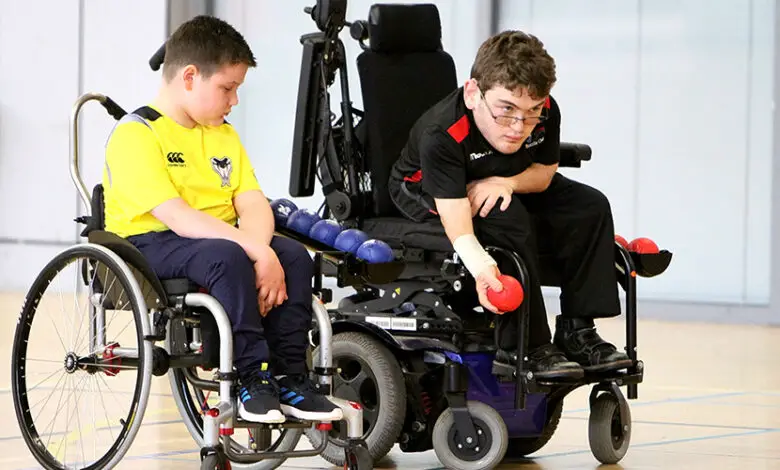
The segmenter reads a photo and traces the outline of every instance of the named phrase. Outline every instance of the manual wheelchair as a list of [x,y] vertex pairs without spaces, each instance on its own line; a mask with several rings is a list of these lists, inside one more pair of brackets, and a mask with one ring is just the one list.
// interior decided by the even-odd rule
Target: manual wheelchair
[[[493,468],[506,457],[525,457],[541,449],[553,435],[561,417],[565,395],[580,387],[593,385],[590,397],[589,441],[593,454],[602,464],[621,461],[628,448],[631,434],[631,413],[620,386],[627,386],[629,399],[636,399],[645,368],[637,353],[636,277],[654,277],[667,270],[672,253],[637,254],[615,243],[615,267],[619,284],[625,293],[626,338],[625,349],[633,364],[624,371],[589,375],[575,383],[541,383],[524,366],[529,301],[527,294],[518,312],[518,364],[508,377],[491,367],[495,353],[491,316],[479,310],[472,280],[456,256],[439,222],[415,223],[403,218],[392,204],[387,189],[388,174],[418,116],[457,87],[454,60],[442,49],[440,20],[436,6],[429,4],[374,4],[370,9],[367,21],[345,22],[346,1],[330,0],[311,12],[322,31],[301,37],[303,51],[290,180],[291,197],[310,197],[319,181],[324,197],[321,214],[390,244],[404,267],[392,282],[379,283],[365,277],[345,286],[342,268],[318,256],[323,275],[336,277],[338,287],[352,287],[356,291],[328,310],[332,323],[333,395],[363,404],[364,439],[373,460],[378,462],[397,442],[403,452],[419,452],[433,449],[445,467],[466,470]],[[357,58],[364,109],[355,109],[350,99],[345,46],[337,36],[345,25],[363,50]],[[322,457],[337,465],[344,464],[342,448],[349,438],[335,422]],[[561,167],[578,167],[592,155],[588,145],[563,142],[560,155]],[[520,255],[495,247],[487,248],[510,264],[525,287],[528,272]],[[542,281],[545,286],[560,286],[555,265],[540,246]],[[332,114],[329,91],[339,74],[342,116]],[[318,345],[313,334],[314,357],[327,352]],[[318,446],[324,434],[311,435],[309,440]]]
[[[93,100],[98,102],[118,121],[127,113],[109,97],[91,92],[77,99],[71,118],[71,176],[87,208],[87,214],[75,220],[86,225],[81,234],[88,241],[71,246],[55,256],[35,279],[25,299],[15,333],[12,357],[12,389],[17,417],[24,440],[37,461],[46,469],[75,468],[101,469],[114,467],[126,454],[142,424],[150,395],[152,376],[168,375],[174,401],[187,429],[200,448],[201,470],[240,468],[257,470],[277,468],[288,458],[318,455],[326,446],[326,439],[311,449],[295,450],[304,430],[309,427],[312,435],[327,432],[333,423],[311,422],[288,417],[282,424],[261,424],[244,421],[237,416],[237,376],[233,368],[232,328],[227,314],[216,299],[187,279],[159,279],[138,250],[128,241],[104,230],[103,185],[97,184],[90,195],[79,173],[78,118],[82,106]],[[329,396],[343,411],[343,422],[350,436],[343,448],[346,469],[363,470],[374,468],[362,438],[362,409],[358,403]],[[320,298],[315,295],[311,302],[321,350],[315,363],[315,384],[327,395],[330,389],[332,333],[329,316]],[[44,301],[44,294],[57,284],[54,279],[69,267],[74,272],[67,291],[54,301]],[[72,327],[73,331],[62,333],[48,307],[65,307],[66,301],[75,303],[76,314],[62,312],[64,328]],[[30,399],[34,391],[57,374],[61,374],[49,395],[34,401]],[[98,406],[89,417],[80,414],[84,391],[93,393],[92,402]],[[67,450],[71,440],[94,434],[93,442]],[[53,328],[41,343],[29,337],[36,330],[46,330],[50,321]],[[40,363],[49,364],[42,380],[30,370]],[[345,273],[358,273],[362,264],[356,260],[343,268]],[[65,419],[66,431],[53,432],[58,417]],[[245,444],[233,437],[238,429],[248,431]],[[326,257],[336,265],[344,264],[337,253]],[[47,414],[36,406],[53,405],[57,406]],[[129,406],[122,408],[122,395],[131,400]],[[53,352],[53,359],[40,359],[41,355]],[[99,440],[108,448],[98,453]],[[209,399],[212,392],[218,393],[217,399]],[[118,408],[121,414],[108,418]]]
[[[117,122],[128,114],[114,101],[104,94],[90,93],[80,96],[73,107],[70,123],[71,154],[70,175],[88,213],[75,221],[85,225],[80,235],[88,240],[66,248],[47,263],[28,291],[16,327],[12,355],[12,389],[15,410],[24,441],[41,466],[48,469],[73,468],[102,469],[115,467],[126,455],[143,422],[152,387],[152,376],[168,376],[176,408],[200,450],[201,470],[240,468],[263,470],[279,467],[286,459],[319,455],[330,443],[324,435],[334,423],[310,422],[289,417],[281,424],[262,424],[243,421],[237,414],[237,376],[233,368],[233,341],[230,320],[218,301],[188,279],[158,279],[142,255],[130,242],[104,229],[103,185],[97,184],[90,193],[81,177],[79,166],[79,114],[86,102],[98,101]],[[334,397],[330,394],[333,369],[329,345],[332,341],[331,319],[322,301],[323,291],[315,290],[312,303],[319,348],[312,372],[316,386],[343,411],[343,419],[337,422],[346,429],[347,437],[342,445],[344,469],[367,470],[374,466],[364,442],[362,406],[356,402]],[[339,269],[339,282],[348,285],[358,281],[389,282],[400,272],[398,262],[370,274],[364,262],[346,257],[344,253],[326,253],[313,241],[302,240],[319,260],[325,260]],[[53,280],[65,270],[72,270],[73,278],[53,302],[43,297],[51,287],[63,284]],[[99,405],[88,417],[80,413],[83,392],[90,392],[93,405]],[[313,449],[295,449],[306,430],[308,436],[322,436]],[[72,302],[78,312],[51,315],[51,310]],[[156,71],[164,55],[164,44],[149,62]],[[71,441],[94,434],[92,443],[70,447]],[[34,341],[30,333],[45,330],[44,340]],[[44,382],[60,374],[53,387],[40,388]],[[65,431],[54,431],[58,418],[65,420]],[[37,400],[31,399],[36,390],[52,392]],[[298,237],[281,226],[276,234]],[[241,429],[247,432],[243,444],[235,435]],[[44,373],[34,370],[36,364],[48,364]],[[47,413],[37,406],[54,405]],[[122,407],[122,397],[130,398],[128,406]],[[40,359],[44,354],[53,354],[53,359]]]

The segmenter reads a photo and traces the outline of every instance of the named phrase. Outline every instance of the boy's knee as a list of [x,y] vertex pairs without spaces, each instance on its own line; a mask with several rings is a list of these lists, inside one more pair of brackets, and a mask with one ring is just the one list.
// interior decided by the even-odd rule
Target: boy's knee
[[211,260],[211,268],[219,270],[231,270],[240,272],[249,270],[253,272],[253,263],[242,247],[233,241],[221,239],[212,239],[203,250]]
[[284,237],[274,236],[271,242],[271,246],[285,271],[293,270],[299,275],[305,275],[309,277],[313,274],[313,261],[308,251],[304,245],[294,240]]

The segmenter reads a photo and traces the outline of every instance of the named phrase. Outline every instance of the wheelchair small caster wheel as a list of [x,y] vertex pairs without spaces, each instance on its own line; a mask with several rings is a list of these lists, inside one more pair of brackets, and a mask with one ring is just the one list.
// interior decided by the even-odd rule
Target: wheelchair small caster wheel
[[372,457],[365,445],[352,445],[345,449],[345,459],[344,470],[372,470],[374,462]]
[[434,451],[444,467],[456,470],[482,470],[492,469],[499,465],[505,456],[508,446],[508,432],[505,422],[499,413],[488,405],[475,401],[467,401],[467,409],[477,434],[477,442],[470,448],[463,445],[459,437],[452,408],[445,409],[435,423],[432,436],[432,440]]
[[201,463],[200,470],[231,470],[231,466],[230,462],[222,451],[213,451],[202,458]]
[[[631,434],[631,418],[629,408],[625,407],[627,415],[621,419],[620,403],[618,398],[612,393],[603,393],[597,397],[592,406],[589,421],[589,444],[594,457],[603,464],[616,464],[624,457],[629,447]],[[629,424],[621,425],[621,421]]]

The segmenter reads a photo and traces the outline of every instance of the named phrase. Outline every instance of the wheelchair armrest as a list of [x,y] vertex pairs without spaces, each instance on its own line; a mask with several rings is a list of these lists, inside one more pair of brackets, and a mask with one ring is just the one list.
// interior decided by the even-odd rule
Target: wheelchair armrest
[[592,152],[590,147],[585,144],[566,142],[561,142],[560,147],[560,154],[559,167],[566,167],[577,168],[581,167],[581,161],[590,161]]

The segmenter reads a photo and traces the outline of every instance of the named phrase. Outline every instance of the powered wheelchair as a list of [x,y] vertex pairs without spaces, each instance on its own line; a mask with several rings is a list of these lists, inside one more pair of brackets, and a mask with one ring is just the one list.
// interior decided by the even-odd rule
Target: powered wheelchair
[[[371,280],[368,271],[388,273],[390,266],[368,265],[363,277],[345,285],[344,268],[318,256],[323,276],[336,277],[338,286],[355,290],[329,310],[334,336],[331,345],[319,345],[313,334],[314,359],[330,352],[335,370],[332,383],[333,395],[362,404],[364,439],[373,461],[379,461],[397,443],[405,453],[433,449],[446,468],[469,470],[493,468],[506,457],[521,458],[540,450],[552,438],[561,417],[565,396],[577,388],[591,385],[589,439],[593,455],[602,463],[617,463],[626,454],[631,434],[630,409],[620,387],[626,385],[629,399],[636,399],[644,370],[637,352],[636,277],[655,277],[667,269],[672,255],[667,249],[655,254],[638,254],[615,243],[615,265],[619,284],[625,293],[626,351],[633,363],[624,371],[589,375],[575,383],[542,383],[524,368],[529,301],[528,291],[518,312],[518,363],[510,376],[492,368],[495,353],[491,313],[479,311],[473,281],[458,259],[439,222],[416,223],[403,218],[392,204],[386,187],[390,171],[417,117],[457,87],[454,61],[442,48],[439,10],[432,4],[374,4],[366,21],[345,22],[346,1],[329,0],[311,12],[322,31],[301,37],[303,51],[289,188],[291,197],[312,197],[318,181],[325,199],[319,215],[337,220],[343,227],[356,228],[390,244],[403,266],[392,282],[380,283]],[[337,33],[345,26],[362,48],[357,60],[364,109],[356,109],[350,100],[346,50]],[[338,466],[344,464],[342,449],[349,439],[345,429],[335,422],[322,457]],[[560,167],[579,167],[592,156],[588,145],[563,142],[560,152]],[[510,263],[524,288],[528,276],[523,260],[515,253],[494,246],[487,249]],[[560,286],[556,265],[540,246],[542,281],[545,286]],[[330,89],[340,79],[340,117],[331,112]],[[319,446],[324,433],[310,435],[311,443]]]

